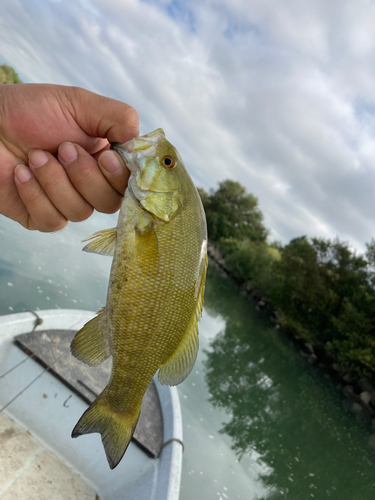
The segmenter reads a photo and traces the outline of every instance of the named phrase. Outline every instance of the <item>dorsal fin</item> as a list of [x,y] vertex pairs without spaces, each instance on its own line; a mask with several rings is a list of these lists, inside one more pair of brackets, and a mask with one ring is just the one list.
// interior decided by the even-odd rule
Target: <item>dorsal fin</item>
[[197,321],[200,321],[202,314],[204,299],[204,295],[206,276],[208,264],[208,260],[207,253],[204,258],[204,260],[202,272],[202,276],[199,289],[198,296],[197,308],[196,313]]

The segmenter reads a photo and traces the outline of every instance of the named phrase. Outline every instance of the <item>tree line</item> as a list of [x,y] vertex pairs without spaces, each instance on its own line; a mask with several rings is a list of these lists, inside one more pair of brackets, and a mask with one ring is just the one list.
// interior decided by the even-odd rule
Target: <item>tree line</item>
[[263,296],[276,308],[278,322],[296,337],[323,348],[328,355],[338,361],[343,370],[350,373],[356,378],[365,377],[374,382],[375,378],[375,239],[368,243],[365,255],[358,255],[346,243],[338,239],[310,238],[303,236],[295,238],[285,245],[267,242],[268,232],[264,225],[263,216],[258,206],[258,199],[237,182],[227,180],[220,183],[218,189],[209,191],[199,190],[206,213],[209,238],[218,243],[225,258],[227,268],[238,281],[250,282],[259,296]]

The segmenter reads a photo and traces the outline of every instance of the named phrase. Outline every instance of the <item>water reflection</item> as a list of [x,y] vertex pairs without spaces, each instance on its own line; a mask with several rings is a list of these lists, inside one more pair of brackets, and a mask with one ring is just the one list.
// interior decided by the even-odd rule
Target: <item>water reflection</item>
[[210,400],[214,406],[225,409],[229,418],[220,431],[231,437],[232,445],[240,459],[254,451],[268,467],[261,480],[270,492],[265,498],[272,499],[286,498],[299,500],[305,498],[369,499],[374,498],[375,488],[374,474],[375,454],[367,443],[369,432],[364,423],[358,422],[353,414],[343,409],[344,398],[315,368],[307,364],[287,341],[282,339],[280,335],[267,320],[256,315],[251,304],[240,297],[229,283],[218,276],[211,274],[208,280],[205,301],[206,308],[210,315],[220,314],[225,320],[226,327],[211,343],[211,349],[207,351],[206,370],[205,378],[211,395]]

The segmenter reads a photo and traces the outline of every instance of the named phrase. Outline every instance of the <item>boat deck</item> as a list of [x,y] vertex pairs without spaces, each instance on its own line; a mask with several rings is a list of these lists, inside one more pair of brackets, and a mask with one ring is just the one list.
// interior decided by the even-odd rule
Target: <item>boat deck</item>
[[87,482],[53,452],[47,448],[27,430],[3,413],[0,416],[0,499],[5,500],[24,500],[28,499],[49,500],[94,500],[98,498],[94,489],[86,483]]
[[177,390],[160,384],[157,379],[152,382],[144,398],[139,422],[134,437],[124,457],[116,469],[110,471],[99,434],[84,435],[77,439],[70,438],[71,431],[83,412],[105,386],[110,375],[110,363],[104,363],[99,367],[89,367],[73,358],[69,351],[70,341],[79,328],[94,316],[92,312],[72,310],[37,311],[43,321],[32,333],[36,318],[29,312],[0,317],[0,497],[26,500],[73,500],[77,499],[110,500],[178,500],[182,460],[182,424]]
[[[40,330],[15,336],[15,344],[69,388],[79,397],[88,404],[91,404],[107,385],[111,371],[111,359],[94,368],[79,361],[70,354],[70,344],[76,332],[71,330],[50,330]],[[143,399],[141,413],[132,441],[152,458],[158,458],[163,442],[163,416],[157,390],[152,380]]]

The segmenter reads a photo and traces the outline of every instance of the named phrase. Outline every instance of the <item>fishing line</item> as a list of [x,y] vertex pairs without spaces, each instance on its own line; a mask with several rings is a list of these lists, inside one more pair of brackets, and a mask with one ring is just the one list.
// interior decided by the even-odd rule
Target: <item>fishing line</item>
[[[30,353],[27,358],[26,358],[18,363],[0,376],[0,379],[4,377],[18,367],[27,361],[34,356],[33,353]],[[30,333],[34,332],[37,327],[43,323],[43,319],[39,317],[39,315],[35,312],[31,310],[28,310],[24,312],[29,312],[33,314],[36,318],[33,329],[32,329]]]
[[161,449],[161,451],[164,447],[173,442],[177,442],[182,445],[182,450],[184,453],[184,445],[183,441],[178,438],[170,438],[162,444]]
[[[41,372],[27,385],[8,402],[0,409],[0,413],[1,413],[20,396],[28,389],[45,373],[49,371],[52,367],[52,365],[59,361],[62,357],[67,353],[63,352],[58,357],[53,360],[52,364],[43,369],[43,371]],[[30,354],[27,358],[23,360],[2,375],[0,378],[5,376],[23,363],[34,356],[34,354]],[[80,318],[71,325],[67,330],[72,330],[76,325],[82,321],[82,318]],[[41,322],[34,326],[33,332],[37,326],[42,323]]]
[[[48,366],[23,389],[7,403],[4,407],[0,409],[0,413],[2,412],[13,402],[26,391],[29,387],[35,383],[35,381],[39,379],[43,374],[51,369],[51,366]],[[62,355],[59,357],[60,358]]]
[[[0,375],[0,379],[2,379],[3,378],[14,370],[21,365],[26,362],[30,359],[35,359],[34,357],[34,353],[30,353],[27,358],[26,358],[19,362],[11,368],[7,370],[7,371]],[[43,323],[43,319],[38,316],[34,311],[29,310],[24,312],[29,312],[35,315],[36,316],[36,320],[33,329],[29,332],[26,333],[31,333],[35,331],[36,327],[42,324]],[[67,330],[71,330],[81,319],[72,324]],[[57,360],[53,361],[56,362]]]
[[30,359],[33,358],[34,354],[32,353],[30,353],[27,358],[24,359],[15,365],[0,376],[0,379],[4,377],[18,367]]

